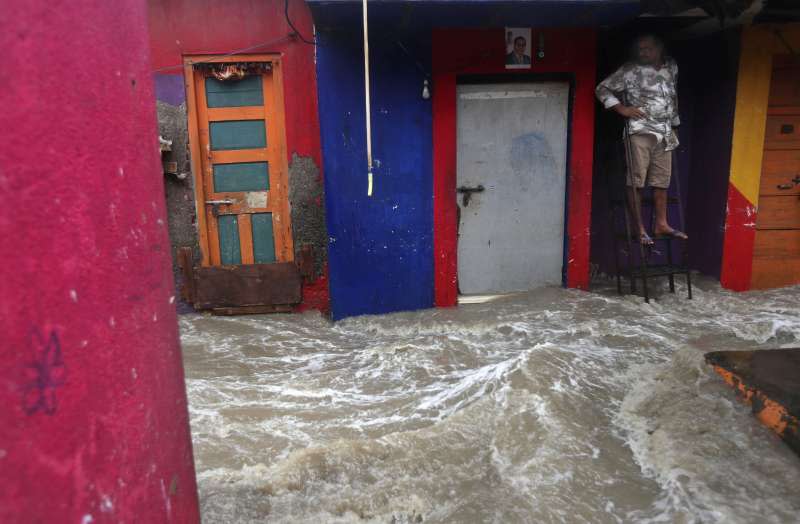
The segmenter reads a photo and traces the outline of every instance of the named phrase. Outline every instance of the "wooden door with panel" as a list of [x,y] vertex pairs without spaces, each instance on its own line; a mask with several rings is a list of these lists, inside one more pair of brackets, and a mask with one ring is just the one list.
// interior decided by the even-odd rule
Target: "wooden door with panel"
[[295,265],[288,195],[288,174],[285,139],[285,124],[280,59],[272,55],[238,55],[224,58],[186,57],[184,73],[186,79],[190,145],[195,187],[198,232],[203,267],[196,268],[190,263],[185,277],[186,294],[196,307],[224,314],[240,314],[289,310],[302,299],[300,273]]
[[800,284],[800,58],[779,55],[774,57],[772,77],[771,81],[760,186],[751,284],[754,289]]
[[211,265],[257,264],[293,261],[293,251],[288,203],[282,95],[276,78],[279,74],[279,67],[274,61],[241,78],[221,80],[213,75],[214,69],[206,67],[194,69],[194,87],[202,178],[203,208],[206,233],[205,259]]

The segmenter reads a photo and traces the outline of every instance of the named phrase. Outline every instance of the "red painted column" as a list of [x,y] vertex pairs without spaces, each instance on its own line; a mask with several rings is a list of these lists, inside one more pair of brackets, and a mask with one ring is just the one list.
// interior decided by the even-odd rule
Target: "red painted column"
[[[458,297],[457,284],[457,257],[458,207],[454,197],[457,180],[456,166],[457,160],[456,77],[453,73],[434,74],[433,82],[436,87],[433,94],[433,104],[435,115],[433,122],[433,165],[434,179],[433,183],[434,213],[434,257],[435,283],[434,304],[438,307],[451,307],[456,305]],[[435,42],[441,33],[434,33]]]
[[0,118],[0,193],[4,206],[0,220],[3,255],[0,262],[0,522],[197,522],[197,497],[173,293],[148,44],[146,6],[142,0],[106,2],[76,0],[61,8],[40,0],[7,0],[0,26],[5,73],[0,78],[3,106]]
[[723,287],[735,291],[748,291],[751,285],[753,256],[756,228],[757,208],[736,188],[734,184],[730,182],[728,190],[728,199],[720,282]]

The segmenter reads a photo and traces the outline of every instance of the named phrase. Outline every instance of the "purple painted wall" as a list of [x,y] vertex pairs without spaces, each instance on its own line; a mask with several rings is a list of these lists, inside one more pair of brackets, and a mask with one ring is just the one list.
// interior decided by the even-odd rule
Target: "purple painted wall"
[[154,82],[156,99],[174,106],[177,106],[184,103],[186,99],[184,80],[182,75],[154,73],[153,78]]
[[146,6],[139,0],[107,2],[76,0],[61,8],[42,1],[7,0],[3,8],[13,16],[0,17],[0,40],[7,74],[0,75],[4,106],[0,121],[0,197],[6,205],[0,220],[0,234],[5,250],[0,269],[0,522],[61,522],[76,523],[131,522],[198,522],[198,505],[171,274],[147,32]]
[[739,55],[740,35],[737,29],[693,43],[683,55],[685,67],[690,84],[689,88],[694,95],[692,109],[692,150],[691,155],[687,220],[690,225],[690,240],[689,247],[691,267],[719,279],[721,265],[727,201]]

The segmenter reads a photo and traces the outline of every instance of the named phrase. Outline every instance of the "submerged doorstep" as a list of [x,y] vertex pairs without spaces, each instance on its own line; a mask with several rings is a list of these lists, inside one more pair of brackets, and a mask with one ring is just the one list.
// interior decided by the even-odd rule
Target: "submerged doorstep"
[[753,412],[760,421],[780,436],[796,453],[800,454],[800,430],[798,429],[800,416],[800,348],[753,351],[722,351],[705,354],[706,360],[723,379],[747,402],[751,404]]

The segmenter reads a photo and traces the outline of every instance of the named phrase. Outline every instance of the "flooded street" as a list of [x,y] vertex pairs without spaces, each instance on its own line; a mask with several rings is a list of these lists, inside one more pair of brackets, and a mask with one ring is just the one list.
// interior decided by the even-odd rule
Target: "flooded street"
[[687,301],[681,285],[677,295],[663,294],[649,305],[638,297],[619,297],[609,288],[594,294],[551,287],[485,304],[330,322],[316,313],[249,317],[181,316],[180,321],[202,514],[205,522],[497,522],[796,522],[800,513],[800,459],[758,422],[702,360],[707,351],[800,346],[800,288],[733,294],[708,281],[698,284],[693,301]]

